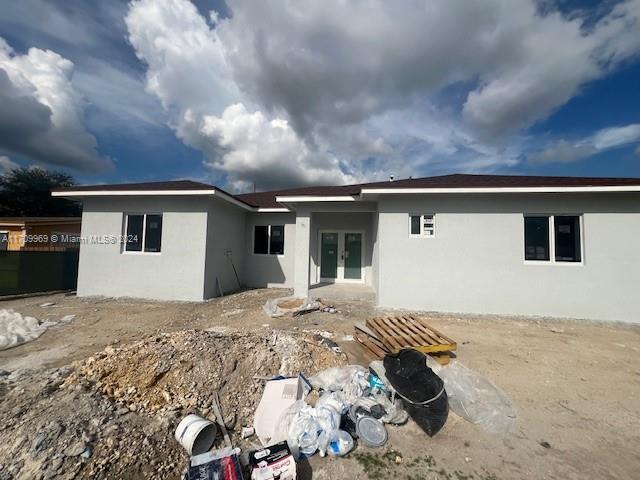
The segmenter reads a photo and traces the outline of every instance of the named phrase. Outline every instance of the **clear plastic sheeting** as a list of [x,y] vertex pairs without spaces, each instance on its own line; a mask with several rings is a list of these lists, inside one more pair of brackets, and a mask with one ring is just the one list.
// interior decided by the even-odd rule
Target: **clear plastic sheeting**
[[486,378],[453,359],[446,366],[442,366],[434,359],[427,355],[427,365],[443,380],[448,397],[450,410],[470,422],[481,426],[487,431],[493,434],[504,434],[512,430],[515,424],[516,416],[516,411],[511,401],[503,391]]
[[280,317],[289,314],[294,314],[297,312],[312,309],[319,309],[321,305],[319,302],[311,300],[310,298],[303,299],[291,296],[267,300],[267,301],[263,307],[264,312],[271,317]]
[[46,326],[42,325],[37,319],[29,316],[22,316],[21,314],[10,309],[0,309],[0,350],[8,349],[33,340],[37,338],[46,331]]

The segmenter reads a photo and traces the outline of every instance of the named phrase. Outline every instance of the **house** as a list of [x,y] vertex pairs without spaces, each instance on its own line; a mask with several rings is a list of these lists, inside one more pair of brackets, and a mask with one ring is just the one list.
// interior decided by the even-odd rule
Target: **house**
[[375,291],[379,307],[451,312],[533,315],[640,322],[640,179],[469,175],[460,174],[343,186],[313,187],[233,195],[211,185],[188,181],[70,187],[56,190],[51,194],[83,201],[78,295],[128,296],[170,300],[202,300],[236,289],[240,283],[249,287],[292,287],[296,296],[308,296],[310,286],[323,282],[358,283]]
[[67,241],[80,235],[81,217],[0,217],[0,251],[8,251],[77,248],[77,243]]

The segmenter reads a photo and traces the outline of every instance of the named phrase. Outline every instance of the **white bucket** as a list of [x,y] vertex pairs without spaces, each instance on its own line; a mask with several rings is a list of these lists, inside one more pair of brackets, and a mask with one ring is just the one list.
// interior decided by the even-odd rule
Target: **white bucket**
[[193,414],[190,414],[181,420],[176,429],[175,436],[176,440],[184,447],[191,456],[202,454],[210,450],[214,443],[217,432],[217,427],[213,422]]

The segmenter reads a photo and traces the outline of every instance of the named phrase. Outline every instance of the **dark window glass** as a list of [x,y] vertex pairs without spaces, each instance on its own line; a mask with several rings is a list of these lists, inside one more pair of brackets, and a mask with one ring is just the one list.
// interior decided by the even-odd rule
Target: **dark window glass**
[[550,260],[549,247],[549,217],[533,217],[529,216],[524,218],[525,248],[525,260],[537,260],[546,261]]
[[127,215],[127,228],[125,249],[128,251],[142,251],[142,242],[144,215]]
[[410,222],[411,228],[411,235],[420,235],[420,228],[421,216],[411,216],[410,221],[411,219],[411,224]]
[[268,226],[255,226],[254,231],[254,254],[268,254]]
[[144,252],[160,252],[161,246],[162,222],[162,215],[146,215],[146,224],[145,233]]
[[555,216],[554,221],[555,247],[555,259],[559,262],[581,262],[580,234],[580,221],[578,216]]
[[1,232],[0,235],[0,251],[4,251],[8,250],[9,234],[8,232]]
[[270,254],[284,254],[284,225],[271,225],[270,246]]

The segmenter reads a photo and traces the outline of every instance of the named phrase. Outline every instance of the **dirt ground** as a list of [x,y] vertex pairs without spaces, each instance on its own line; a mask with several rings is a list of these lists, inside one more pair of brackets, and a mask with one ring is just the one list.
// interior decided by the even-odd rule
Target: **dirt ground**
[[[346,458],[313,458],[299,468],[303,479],[369,478],[436,479],[639,479],[640,472],[640,327],[562,320],[424,313],[429,322],[458,343],[457,359],[468,367],[484,375],[505,391],[515,405],[518,415],[515,431],[503,437],[492,435],[451,413],[445,426],[434,438],[429,438],[413,423],[389,429],[390,439],[384,449],[372,450],[360,446]],[[338,308],[338,314],[314,313],[295,318],[269,318],[261,309],[267,299],[288,295],[288,290],[248,290],[206,303],[159,302],[122,299],[79,298],[60,294],[0,302],[0,308],[12,308],[21,313],[43,319],[57,320],[68,314],[77,315],[71,324],[51,328],[35,341],[0,352],[0,369],[8,371],[61,367],[86,358],[111,346],[122,346],[146,337],[179,330],[228,328],[261,331],[267,336],[273,329],[315,333],[328,332],[347,354],[351,363],[367,364],[368,358],[358,344],[349,339],[355,323],[363,320],[375,312],[368,300],[328,300]],[[12,478],[1,473],[12,460],[0,457],[0,478]],[[40,307],[44,302],[54,302],[52,307]]]

